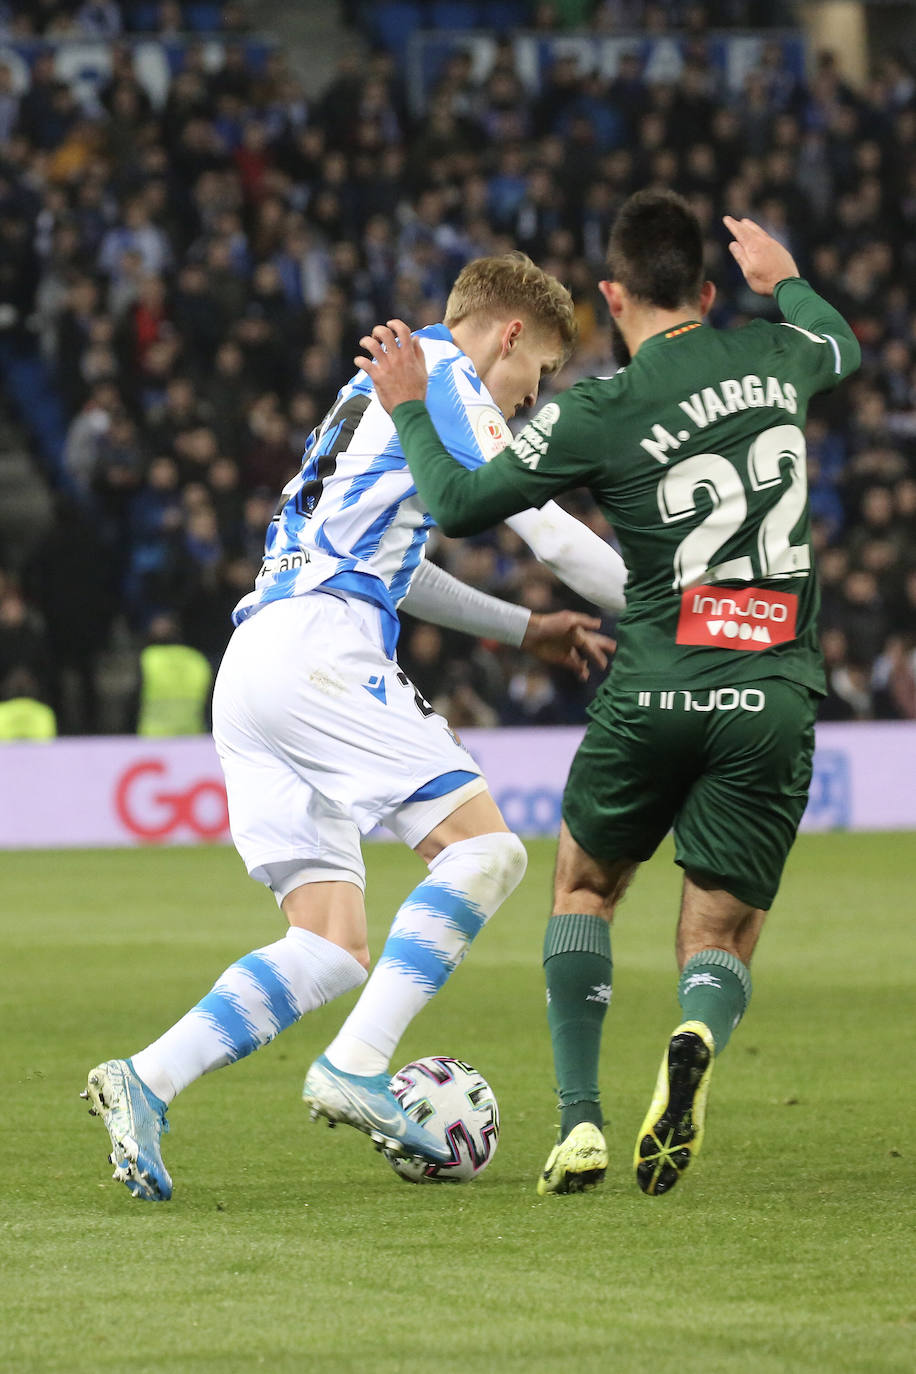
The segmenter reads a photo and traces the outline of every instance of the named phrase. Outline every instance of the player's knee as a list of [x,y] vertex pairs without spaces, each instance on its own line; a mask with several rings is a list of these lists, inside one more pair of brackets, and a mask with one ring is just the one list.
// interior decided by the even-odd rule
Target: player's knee
[[368,971],[371,965],[371,957],[369,949],[366,944],[356,948],[348,948],[347,951],[356,961],[360,965],[362,969]]
[[511,832],[496,832],[479,838],[486,843],[486,853],[484,859],[484,872],[493,882],[499,893],[500,902],[506,900],[522,881],[527,868],[528,856],[524,845],[518,836]]
[[297,925],[291,925],[285,936],[299,952],[309,979],[320,995],[318,1005],[330,1002],[366,982],[369,954],[366,946],[319,933]]
[[364,941],[350,939],[345,932],[333,930],[325,932],[324,937],[328,943],[347,956],[352,965],[344,961],[344,966],[348,968],[352,974],[353,980],[351,987],[359,986],[365,980],[367,971],[371,964],[371,957],[368,944]]
[[496,842],[493,848],[500,884],[503,889],[503,901],[512,895],[527,871],[527,850],[518,836],[507,830],[485,837]]
[[527,852],[519,837],[508,831],[481,834],[449,845],[429,865],[435,880],[448,882],[463,892],[488,919],[521,882],[527,868]]

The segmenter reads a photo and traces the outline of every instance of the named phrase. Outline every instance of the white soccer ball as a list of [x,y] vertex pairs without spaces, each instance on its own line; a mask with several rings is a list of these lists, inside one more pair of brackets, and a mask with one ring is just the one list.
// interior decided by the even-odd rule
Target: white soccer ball
[[469,1064],[449,1056],[432,1056],[413,1061],[399,1070],[391,1079],[391,1090],[406,1113],[452,1150],[452,1159],[446,1163],[434,1164],[388,1156],[393,1169],[404,1180],[410,1182],[465,1182],[477,1177],[489,1163],[496,1151],[500,1130],[498,1105],[492,1089],[480,1073]]

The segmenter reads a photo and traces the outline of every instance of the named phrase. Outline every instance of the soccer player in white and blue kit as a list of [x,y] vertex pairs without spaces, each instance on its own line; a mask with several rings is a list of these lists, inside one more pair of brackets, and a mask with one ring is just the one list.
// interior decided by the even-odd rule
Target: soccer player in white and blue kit
[[[313,437],[268,531],[264,561],[253,591],[235,608],[235,631],[218,674],[213,703],[214,738],[226,779],[232,837],[250,875],[270,887],[290,925],[284,937],[231,964],[207,995],[160,1038],[128,1059],[107,1060],[90,1072],[86,1095],[110,1132],[115,1176],[140,1198],[168,1200],[172,1185],[159,1151],[167,1106],[188,1083],[259,1048],[311,1010],[366,982],[369,960],[360,836],[382,822],[426,861],[430,874],[401,905],[372,976],[338,1036],[308,1070],[303,1096],[315,1115],[357,1126],[385,1149],[441,1162],[449,1153],[404,1113],[389,1090],[388,1063],[406,1027],[462,960],[473,938],[525,874],[526,856],[520,840],[509,831],[473,760],[396,664],[399,605],[440,624],[501,639],[584,671],[586,658],[605,661],[596,620],[569,612],[540,617],[464,586],[422,557],[432,520],[418,497],[391,421],[362,371],[346,385]],[[476,260],[462,271],[447,301],[445,323],[418,331],[430,376],[427,402],[443,442],[470,467],[479,465],[508,442],[505,419],[535,402],[541,377],[561,364],[576,335],[572,302],[564,287],[520,253]],[[552,504],[509,521],[538,557],[579,593],[607,610],[622,608],[625,570],[618,555],[580,523]]]

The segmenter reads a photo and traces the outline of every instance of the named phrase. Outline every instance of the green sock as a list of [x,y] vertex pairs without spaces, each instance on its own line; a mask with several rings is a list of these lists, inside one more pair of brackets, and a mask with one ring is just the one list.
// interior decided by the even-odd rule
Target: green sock
[[612,967],[609,923],[600,918],[585,914],[565,914],[551,917],[546,930],[543,955],[548,1001],[547,1014],[552,1043],[561,1112],[561,1134],[564,1138],[574,1126],[585,1120],[601,1128],[603,1120],[599,1099],[598,1074],[602,1027],[611,995]]
[[733,1031],[745,1013],[751,996],[751,980],[749,968],[734,955],[719,949],[711,948],[693,955],[683,967],[678,986],[678,999],[686,1020],[694,1020],[704,1023],[712,1033],[717,1055],[724,1049]]

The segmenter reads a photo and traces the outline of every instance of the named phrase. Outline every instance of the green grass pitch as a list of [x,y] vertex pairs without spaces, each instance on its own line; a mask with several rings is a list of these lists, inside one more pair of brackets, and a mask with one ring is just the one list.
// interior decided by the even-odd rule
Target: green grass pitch
[[[229,962],[282,932],[269,896],[246,879],[235,853],[222,849],[0,855],[2,1083],[0,1138],[0,1368],[22,1374],[284,1371],[460,1371],[466,1374],[789,1372],[912,1371],[916,1366],[916,1108],[914,1104],[913,835],[803,836],[756,958],[754,1003],[714,1074],[704,1153],[671,1196],[647,1200],[633,1182],[629,1160],[667,1034],[678,1019],[672,946],[678,881],[668,848],[639,875],[614,929],[615,992],[606,1028],[602,1079],[612,1163],[603,1190],[569,1198],[538,1199],[533,1182],[552,1142],[555,1116],[539,957],[554,846],[534,842],[526,882],[481,936],[465,966],[407,1034],[399,1058],[442,1052],[466,1057],[490,1078],[502,1106],[502,1141],[487,1174],[464,1188],[405,1186],[359,1133],[311,1125],[299,1097],[304,1068],[334,1033],[353,997],[315,1014],[253,1058],[193,1085],[173,1107],[164,1154],[176,1184],[171,1205],[140,1204],[110,1180],[105,1131],[76,1097],[93,1063],[140,1048],[196,1001]],[[373,950],[378,951],[394,908],[423,872],[417,859],[392,846],[368,849]]]

